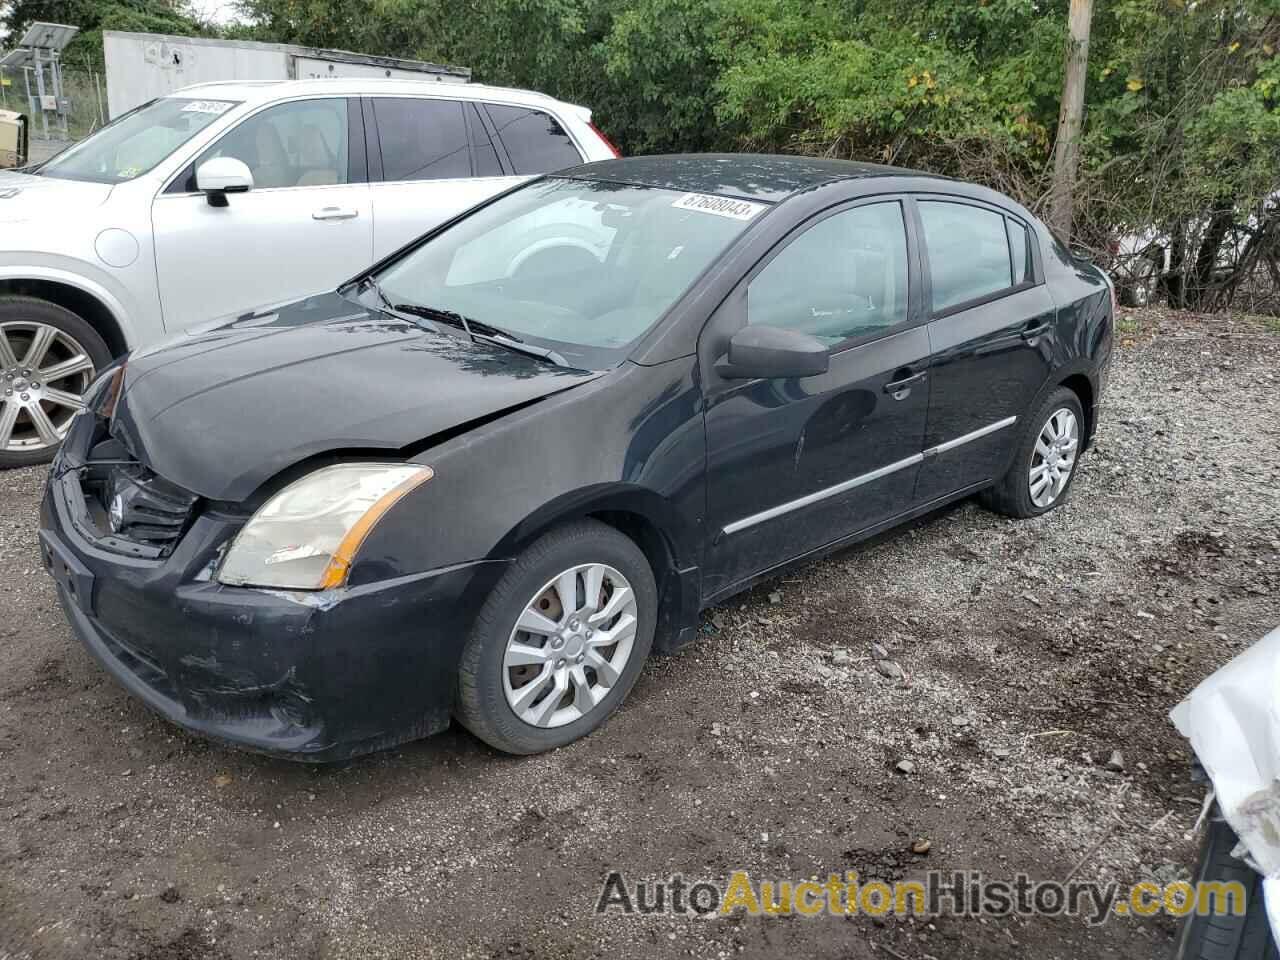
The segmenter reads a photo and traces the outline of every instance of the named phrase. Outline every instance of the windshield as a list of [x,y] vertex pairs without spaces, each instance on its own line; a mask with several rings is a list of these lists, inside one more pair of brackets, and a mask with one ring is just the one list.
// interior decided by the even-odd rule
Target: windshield
[[237,105],[235,101],[164,98],[156,100],[122,116],[93,135],[64,151],[34,171],[40,175],[55,178],[113,184],[133,179],[147,172],[227,111]]
[[647,331],[718,255],[766,208],[765,204],[640,186],[567,179],[548,179],[508,195],[469,216],[386,269],[376,278],[384,304],[410,313],[415,306],[450,312],[560,355],[573,366],[598,369],[621,362],[626,347]]

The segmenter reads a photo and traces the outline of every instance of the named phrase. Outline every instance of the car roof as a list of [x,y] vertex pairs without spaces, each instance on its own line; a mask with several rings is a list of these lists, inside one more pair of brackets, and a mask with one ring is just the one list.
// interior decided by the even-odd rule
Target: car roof
[[165,95],[180,98],[204,97],[211,99],[225,99],[254,104],[292,98],[328,94],[338,96],[421,96],[511,104],[576,112],[585,120],[591,116],[588,108],[568,103],[534,91],[512,88],[425,79],[381,78],[322,78],[318,79],[267,81],[230,81],[195,84]]
[[625,183],[768,202],[777,202],[795,193],[839,181],[883,177],[913,177],[955,183],[948,178],[904,168],[844,160],[787,155],[743,154],[678,154],[627,158],[597,162],[560,171],[559,176]]

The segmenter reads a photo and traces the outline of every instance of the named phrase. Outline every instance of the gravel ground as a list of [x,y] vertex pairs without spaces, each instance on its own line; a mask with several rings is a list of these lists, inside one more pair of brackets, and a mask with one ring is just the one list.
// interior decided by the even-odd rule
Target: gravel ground
[[[1096,449],[1086,456],[1069,506],[1035,522],[1007,522],[969,502],[874,542],[789,574],[707,614],[703,639],[680,656],[651,663],[624,709],[597,735],[549,755],[518,760],[499,756],[459,731],[344,765],[314,768],[250,756],[184,735],[125,695],[73,640],[38,561],[34,531],[43,470],[0,473],[0,960],[73,957],[202,960],[230,958],[609,957],[1165,957],[1175,928],[1172,920],[1011,918],[907,920],[593,916],[604,876],[717,878],[741,867],[760,877],[796,878],[858,869],[863,879],[915,877],[927,869],[981,870],[989,876],[1137,880],[1190,869],[1201,790],[1187,782],[1188,756],[1165,713],[1196,682],[1280,621],[1280,331],[1256,321],[1131,311],[1126,319]],[[872,643],[883,645],[904,676],[884,677],[874,666]],[[1122,751],[1123,771],[1106,769],[1113,750]]]

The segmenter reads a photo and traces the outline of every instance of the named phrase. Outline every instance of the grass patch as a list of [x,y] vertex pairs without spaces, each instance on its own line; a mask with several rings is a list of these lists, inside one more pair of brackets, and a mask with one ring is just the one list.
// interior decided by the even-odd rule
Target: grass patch
[[1139,320],[1131,314],[1121,313],[1116,322],[1116,329],[1121,335],[1130,336],[1134,336],[1138,334],[1141,328],[1141,324]]
[[1280,317],[1274,316],[1262,317],[1262,321],[1264,329],[1273,334],[1280,335]]

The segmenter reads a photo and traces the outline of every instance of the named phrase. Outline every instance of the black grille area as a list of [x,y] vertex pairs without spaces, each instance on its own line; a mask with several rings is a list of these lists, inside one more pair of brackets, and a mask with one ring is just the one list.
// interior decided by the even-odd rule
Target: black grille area
[[113,438],[106,438],[93,445],[81,469],[81,488],[90,518],[102,538],[102,545],[109,547],[120,540],[150,546],[160,555],[166,555],[182,536],[192,518],[198,497],[158,476],[135,458],[124,444]]
[[126,538],[161,545],[176,543],[183,531],[196,499],[192,495],[141,468],[131,470],[127,467],[117,465],[110,480],[104,487],[110,494],[104,505],[107,511],[108,528],[115,534]]

